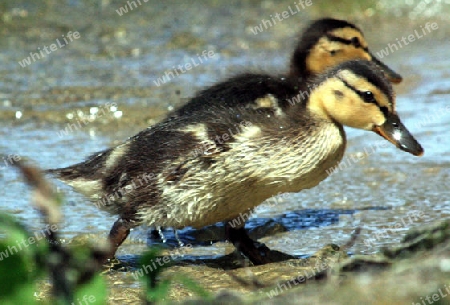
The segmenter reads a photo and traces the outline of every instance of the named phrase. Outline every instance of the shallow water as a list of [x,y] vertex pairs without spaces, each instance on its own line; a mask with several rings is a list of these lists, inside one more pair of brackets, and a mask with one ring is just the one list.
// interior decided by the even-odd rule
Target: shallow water
[[[59,167],[81,161],[84,156],[117,143],[156,121],[199,89],[236,72],[246,70],[260,70],[276,73],[285,70],[295,35],[308,19],[325,15],[329,8],[315,7],[291,17],[258,35],[253,35],[250,29],[272,13],[287,7],[290,3],[275,4],[271,2],[225,5],[218,2],[189,6],[169,4],[162,8],[152,4],[118,18],[114,10],[123,4],[113,1],[103,8],[102,18],[95,19],[95,9],[86,11],[83,1],[72,1],[70,9],[51,7],[44,11],[24,2],[20,9],[8,5],[3,20],[5,24],[0,41],[0,110],[0,151],[4,154],[26,158],[43,168]],[[427,22],[438,21],[440,29],[382,59],[406,78],[402,85],[396,86],[398,111],[404,123],[425,148],[425,156],[418,158],[398,150],[375,134],[347,129],[349,143],[346,158],[348,167],[333,174],[316,188],[296,194],[289,194],[273,199],[257,208],[247,227],[251,229],[273,219],[288,228],[288,232],[261,238],[269,247],[296,255],[308,255],[328,243],[344,244],[349,240],[352,230],[359,226],[363,228],[361,236],[351,250],[355,253],[374,253],[380,246],[395,245],[409,228],[450,216],[449,188],[446,183],[450,173],[450,155],[446,130],[450,122],[450,108],[447,102],[450,94],[450,60],[447,53],[450,43],[442,39],[449,31],[446,19],[447,6],[443,6],[431,15],[409,20],[408,12],[419,12],[413,4],[395,6],[394,11],[383,1],[381,7],[370,20],[367,10],[349,11],[345,18],[355,19],[365,32],[373,51],[378,51],[397,38],[411,33]],[[64,193],[67,202],[63,209],[65,219],[60,230],[66,240],[83,233],[106,235],[115,218],[98,210],[84,198],[59,182],[54,183]],[[15,170],[3,158],[0,162],[0,180],[3,185],[0,210],[15,214],[34,231],[44,227],[37,212],[30,207],[28,190]],[[17,63],[39,47],[50,44],[69,31],[80,31],[81,38],[24,68]],[[174,66],[188,62],[204,50],[214,52],[214,57],[161,86],[156,86],[155,81]],[[132,233],[131,241],[120,250],[121,254],[140,254],[147,240],[147,228],[138,228]],[[223,242],[199,249],[199,253],[221,254],[225,251]],[[192,242],[192,232],[186,230],[179,235],[184,242]],[[355,163],[350,155],[370,154]],[[422,211],[420,219],[408,216],[415,211]],[[86,124],[78,122],[90,115],[94,119]],[[68,124],[79,126],[64,134]],[[106,111],[104,117],[94,116],[100,110]],[[87,25],[82,21],[90,18],[96,22]],[[28,12],[28,17],[19,17],[22,11]],[[37,20],[37,11],[45,17]],[[384,35],[379,35],[378,25]]]

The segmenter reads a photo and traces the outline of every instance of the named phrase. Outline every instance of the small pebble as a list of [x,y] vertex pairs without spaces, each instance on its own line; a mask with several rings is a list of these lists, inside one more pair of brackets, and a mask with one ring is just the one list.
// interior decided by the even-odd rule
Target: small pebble
[[20,111],[16,111],[15,115],[16,119],[20,119],[22,117],[23,113]]

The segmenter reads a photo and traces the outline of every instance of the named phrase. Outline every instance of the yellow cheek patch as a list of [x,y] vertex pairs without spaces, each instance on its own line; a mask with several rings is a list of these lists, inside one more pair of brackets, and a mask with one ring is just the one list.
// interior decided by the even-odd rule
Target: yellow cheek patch
[[356,59],[368,60],[368,61],[372,60],[372,57],[366,52],[362,49],[356,49],[350,46],[346,46],[345,48],[346,48],[345,52],[340,52],[337,56],[342,62],[344,61]]
[[335,65],[334,59],[330,56],[330,51],[336,49],[340,49],[340,44],[336,43],[330,43],[325,37],[321,37],[318,42],[310,51],[309,55],[306,60],[307,68],[315,74],[319,74],[323,72],[328,68]]
[[[332,77],[328,79],[315,89],[310,96],[307,106],[309,111],[314,114],[316,118],[334,121],[347,126],[367,130],[372,130],[374,126],[381,126],[386,120],[385,114],[381,111],[379,105],[364,102],[356,90],[361,91],[370,90],[376,95],[382,95],[377,100],[386,100],[385,96],[369,82],[347,70],[338,72],[337,77]],[[342,81],[343,79],[347,84]]]

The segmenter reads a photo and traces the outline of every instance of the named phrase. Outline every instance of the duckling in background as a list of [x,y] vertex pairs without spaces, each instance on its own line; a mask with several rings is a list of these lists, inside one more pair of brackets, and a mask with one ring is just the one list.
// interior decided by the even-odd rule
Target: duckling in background
[[327,69],[346,61],[357,59],[372,61],[378,65],[384,72],[387,78],[394,83],[399,83],[403,80],[401,76],[379,60],[369,51],[368,44],[365,39],[361,30],[355,25],[344,20],[340,20],[329,18],[324,18],[312,22],[302,33],[291,60],[290,65],[289,77],[302,81],[307,80],[310,76],[315,76],[323,72]]
[[[310,78],[322,73],[327,69],[349,60],[358,59],[373,61],[382,69],[389,80],[394,83],[401,83],[402,77],[376,58],[369,50],[361,30],[353,24],[346,21],[329,18],[324,18],[312,22],[302,33],[291,59],[289,73],[285,76],[293,85],[304,83]],[[271,75],[246,73],[237,76],[201,91],[187,103],[169,114],[168,119],[210,107],[214,104],[219,103],[225,106],[234,107],[239,105],[243,107],[252,107],[264,105],[271,108],[271,99],[259,100],[259,94],[265,90],[268,95],[271,90],[272,79]]]
[[[423,149],[401,122],[396,112],[393,89],[375,63],[367,61],[347,61],[308,82],[311,92],[304,97],[299,88],[286,79],[265,76],[267,90],[257,92],[256,96],[261,99],[268,98],[276,105],[277,113],[266,107],[228,107],[218,104],[159,123],[144,130],[117,146],[91,155],[86,161],[64,168],[48,170],[61,180],[87,196],[100,208],[120,216],[110,231],[111,258],[129,234],[131,228],[143,224],[153,227],[161,226],[179,229],[188,226],[199,228],[227,220],[227,236],[230,241],[255,264],[270,263],[268,247],[258,249],[242,227],[234,228],[230,227],[230,220],[250,211],[267,199],[279,193],[296,192],[313,187],[327,177],[327,169],[334,168],[342,158],[347,144],[343,125],[375,132],[403,150],[417,156],[423,155]],[[229,84],[239,86],[250,86],[261,79],[257,76],[245,79],[246,83]],[[231,90],[227,99],[234,100]]]

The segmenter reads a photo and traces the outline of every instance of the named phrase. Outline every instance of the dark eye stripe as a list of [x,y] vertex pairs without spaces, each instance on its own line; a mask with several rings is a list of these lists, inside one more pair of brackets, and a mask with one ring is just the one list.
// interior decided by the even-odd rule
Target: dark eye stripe
[[367,47],[363,47],[361,46],[359,41],[358,40],[358,45],[354,45],[356,44],[351,40],[345,39],[340,37],[334,36],[330,34],[326,34],[326,36],[330,41],[334,41],[342,43],[348,45],[353,45],[357,48],[360,48],[368,52],[368,48]]
[[371,92],[369,91],[361,91],[357,89],[348,83],[343,79],[339,77],[338,77],[344,84],[345,86],[349,88],[355,92],[367,103],[372,103],[376,105],[380,108],[380,111],[384,112],[382,108],[387,108],[385,107],[380,106],[376,100],[376,99],[372,92],[371,94],[371,98],[369,100],[367,92]]

